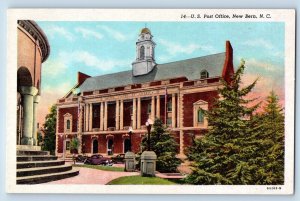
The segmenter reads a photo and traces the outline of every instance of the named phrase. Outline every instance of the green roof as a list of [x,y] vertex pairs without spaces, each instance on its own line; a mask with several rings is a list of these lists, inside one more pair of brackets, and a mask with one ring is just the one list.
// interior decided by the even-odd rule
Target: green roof
[[201,71],[205,70],[209,72],[209,77],[214,77],[221,76],[224,63],[225,59],[225,53],[216,54],[205,56],[178,61],[162,64],[157,64],[151,72],[145,75],[137,76],[133,76],[131,70],[115,73],[103,75],[87,78],[80,87],[81,92],[91,91],[117,87],[154,81],[170,79],[172,78],[185,77],[189,80],[199,79]]

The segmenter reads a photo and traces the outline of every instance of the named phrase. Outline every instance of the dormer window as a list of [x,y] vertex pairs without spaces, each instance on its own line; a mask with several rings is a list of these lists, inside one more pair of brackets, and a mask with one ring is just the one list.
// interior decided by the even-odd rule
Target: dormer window
[[207,70],[202,70],[204,71],[201,71],[200,75],[200,79],[204,79],[209,77],[209,74]]

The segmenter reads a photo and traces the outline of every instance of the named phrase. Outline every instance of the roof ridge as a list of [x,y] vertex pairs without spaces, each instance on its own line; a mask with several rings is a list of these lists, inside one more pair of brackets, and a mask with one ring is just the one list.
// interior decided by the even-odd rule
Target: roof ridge
[[178,60],[165,63],[159,64],[156,65],[162,65],[174,63],[178,62],[182,62],[190,60],[203,58],[207,57],[214,56],[221,54],[225,54],[227,52],[219,52],[221,53],[217,53],[203,56],[195,57],[187,59],[182,60]]

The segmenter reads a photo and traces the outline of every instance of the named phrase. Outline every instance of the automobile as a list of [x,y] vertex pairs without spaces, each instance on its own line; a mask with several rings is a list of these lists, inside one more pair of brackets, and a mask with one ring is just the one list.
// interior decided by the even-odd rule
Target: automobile
[[87,158],[87,159],[84,163],[84,164],[97,165],[112,165],[112,160],[110,158],[106,157],[103,156],[99,154],[94,154],[96,155],[93,155]]
[[78,155],[75,157],[75,161],[77,162],[81,162],[85,163],[88,158],[87,156],[83,155]]
[[124,163],[125,161],[125,154],[118,154],[117,156],[113,157],[111,157],[112,162],[115,163]]

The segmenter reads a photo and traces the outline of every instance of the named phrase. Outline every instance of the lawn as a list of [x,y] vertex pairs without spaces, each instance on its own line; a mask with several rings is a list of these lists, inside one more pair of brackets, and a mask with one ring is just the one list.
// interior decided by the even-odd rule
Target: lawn
[[94,165],[89,165],[83,164],[85,165],[81,165],[75,164],[77,165],[73,165],[73,167],[78,167],[89,168],[101,170],[108,171],[124,172],[124,168],[122,167],[114,167],[110,166]]
[[106,185],[175,185],[177,184],[173,182],[168,180],[156,177],[150,177],[132,176],[124,176],[126,177],[121,177],[111,181]]

